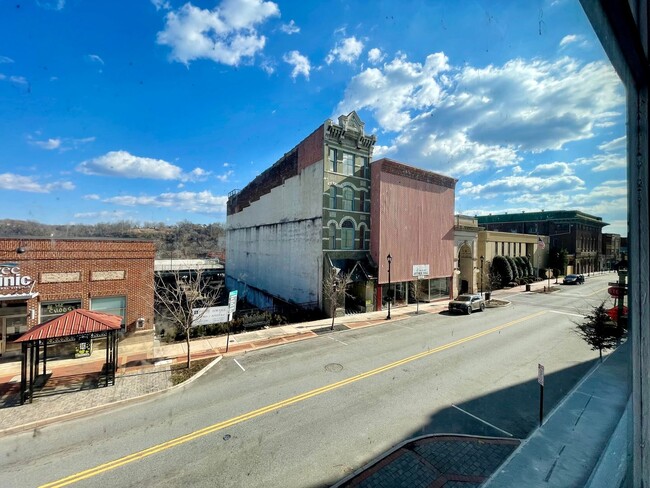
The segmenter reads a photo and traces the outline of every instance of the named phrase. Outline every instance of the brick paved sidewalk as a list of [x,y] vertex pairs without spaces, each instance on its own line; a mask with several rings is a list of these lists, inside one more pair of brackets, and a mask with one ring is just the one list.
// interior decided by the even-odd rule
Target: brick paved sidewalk
[[335,485],[334,488],[478,488],[512,453],[520,444],[519,440],[514,439],[453,435],[431,435],[404,443]]

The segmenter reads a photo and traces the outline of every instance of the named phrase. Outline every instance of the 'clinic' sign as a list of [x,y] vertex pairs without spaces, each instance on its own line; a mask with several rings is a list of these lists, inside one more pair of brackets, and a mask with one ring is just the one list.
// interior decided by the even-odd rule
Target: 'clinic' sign
[[33,280],[30,276],[25,276],[21,275],[20,266],[15,263],[0,263],[0,290],[13,289],[18,289],[32,286]]

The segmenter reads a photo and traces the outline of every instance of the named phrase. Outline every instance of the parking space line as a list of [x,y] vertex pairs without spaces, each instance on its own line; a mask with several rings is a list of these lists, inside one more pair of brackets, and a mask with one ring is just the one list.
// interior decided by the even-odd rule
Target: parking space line
[[244,372],[246,371],[244,367],[236,360],[238,359],[234,359],[234,361]]
[[477,420],[497,430],[498,431],[503,433],[510,437],[514,437],[514,435],[504,430],[499,428],[492,424],[476,416],[457,406],[453,404],[451,406],[456,409]]
[[330,336],[324,336],[332,340],[340,343],[344,345],[348,346],[348,344],[344,342]]

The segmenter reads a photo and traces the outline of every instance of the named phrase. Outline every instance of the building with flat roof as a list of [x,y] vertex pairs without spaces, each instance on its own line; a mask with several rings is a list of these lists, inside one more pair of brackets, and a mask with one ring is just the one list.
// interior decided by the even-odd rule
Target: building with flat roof
[[[74,309],[88,309],[122,316],[122,336],[129,335],[138,330],[153,330],[153,286],[155,245],[150,241],[121,239],[29,238],[0,238],[0,356],[11,356],[20,353],[20,347],[12,341],[31,328]],[[69,349],[74,352],[75,344],[60,344],[47,347],[63,352]]]
[[513,214],[503,214],[478,216],[479,225],[490,231],[494,231],[527,234],[544,235],[549,237],[550,253],[560,249],[566,249],[569,257],[568,269],[562,272],[588,273],[602,269],[601,255],[602,241],[602,228],[608,225],[601,217],[591,215],[575,210],[562,210],[558,211],[525,212]]

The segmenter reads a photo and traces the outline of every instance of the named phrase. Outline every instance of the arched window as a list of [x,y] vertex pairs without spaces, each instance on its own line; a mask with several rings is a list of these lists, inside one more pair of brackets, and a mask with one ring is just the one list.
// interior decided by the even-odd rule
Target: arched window
[[347,220],[342,223],[341,230],[341,248],[343,249],[350,250],[354,249],[354,224],[349,220]]
[[351,211],[355,208],[353,207],[354,199],[354,193],[353,189],[349,187],[344,187],[343,190],[342,194],[343,198],[343,210],[346,210]]
[[369,249],[368,248],[367,233],[368,235],[367,229],[365,225],[360,225],[359,234],[359,249],[365,250]]
[[336,209],[336,202],[337,192],[336,185],[335,187],[334,185],[330,187],[330,208],[335,209]]
[[332,222],[329,226],[329,247],[331,250],[336,249],[336,225]]

